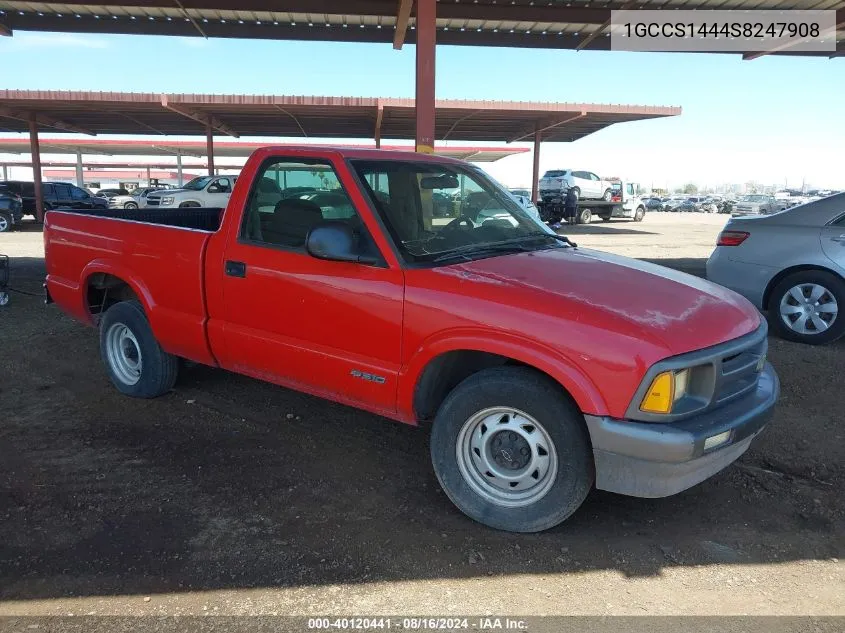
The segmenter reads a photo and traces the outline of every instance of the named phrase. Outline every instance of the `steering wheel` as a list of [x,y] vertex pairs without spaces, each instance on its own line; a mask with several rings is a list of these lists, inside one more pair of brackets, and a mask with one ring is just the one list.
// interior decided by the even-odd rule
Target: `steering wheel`
[[471,230],[475,228],[475,224],[471,217],[467,215],[461,215],[446,225],[439,231],[439,235],[447,234],[462,230]]

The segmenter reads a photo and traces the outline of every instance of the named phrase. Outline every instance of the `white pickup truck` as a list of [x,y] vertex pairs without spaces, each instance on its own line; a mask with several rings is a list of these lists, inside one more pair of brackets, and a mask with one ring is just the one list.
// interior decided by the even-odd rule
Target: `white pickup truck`
[[148,194],[145,200],[145,207],[160,208],[184,208],[188,207],[225,208],[231,195],[237,176],[201,176],[193,179],[180,188],[176,189],[158,191]]

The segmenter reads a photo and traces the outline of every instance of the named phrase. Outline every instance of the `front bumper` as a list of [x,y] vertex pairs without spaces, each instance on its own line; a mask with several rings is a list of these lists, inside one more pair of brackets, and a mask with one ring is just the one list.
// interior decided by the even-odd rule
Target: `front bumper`
[[[723,406],[675,423],[644,423],[585,415],[593,446],[597,488],[625,495],[652,498],[670,496],[698,484],[726,467],[742,455],[771,418],[780,390],[779,380],[772,366],[768,362],[760,375],[756,391]],[[725,432],[731,433],[728,441],[710,450],[704,450],[705,439]]]

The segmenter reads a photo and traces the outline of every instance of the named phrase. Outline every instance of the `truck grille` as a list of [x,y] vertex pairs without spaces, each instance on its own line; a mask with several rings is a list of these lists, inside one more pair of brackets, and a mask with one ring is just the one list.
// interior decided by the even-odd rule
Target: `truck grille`
[[159,198],[155,198],[147,197],[146,202],[147,206],[159,206],[160,204],[160,200]]
[[[707,348],[673,357],[656,363],[647,372],[626,413],[627,418],[648,422],[674,422],[708,411],[718,409],[736,400],[749,395],[757,389],[762,367],[761,359],[765,359],[768,347],[766,322],[762,321],[755,331],[735,339]],[[686,368],[694,368],[688,396],[678,401],[678,411],[668,414],[652,414],[639,410],[639,405],[653,379],[661,372],[669,370],[679,370]]]
[[720,358],[717,364],[717,381],[712,406],[721,406],[754,390],[757,384],[759,373],[757,369],[761,358],[766,357],[768,342],[765,335],[750,341],[747,347]]

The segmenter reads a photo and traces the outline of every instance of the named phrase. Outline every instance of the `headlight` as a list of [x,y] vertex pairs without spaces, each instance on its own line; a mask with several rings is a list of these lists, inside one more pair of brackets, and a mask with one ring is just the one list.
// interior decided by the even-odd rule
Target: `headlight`
[[666,371],[658,374],[653,380],[642,400],[640,406],[640,410],[647,413],[667,414],[671,412],[673,405],[685,396],[689,385],[690,373],[689,368],[684,370]]
[[166,196],[161,198],[160,205],[163,206],[168,206],[173,204],[175,200],[175,196]]

